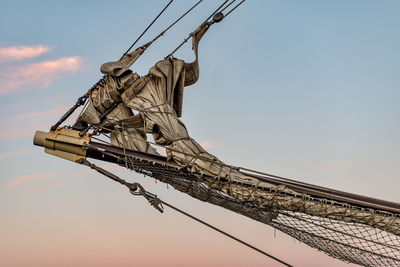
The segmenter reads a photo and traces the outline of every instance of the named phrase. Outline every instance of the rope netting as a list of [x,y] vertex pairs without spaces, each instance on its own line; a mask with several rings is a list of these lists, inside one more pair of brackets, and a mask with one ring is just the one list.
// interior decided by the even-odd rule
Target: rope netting
[[[340,260],[365,266],[400,266],[400,236],[393,227],[399,219],[399,215],[393,213],[361,208],[344,203],[307,196],[303,194],[288,194],[285,190],[251,187],[246,189],[256,195],[271,195],[270,201],[264,201],[261,205],[255,201],[244,201],[230,192],[225,192],[220,185],[227,186],[227,182],[231,188],[246,187],[246,185],[231,184],[226,181],[222,181],[215,177],[193,173],[186,169],[179,169],[138,157],[122,157],[115,155],[122,165],[137,172],[154,178],[172,186],[177,190],[187,194],[202,201],[210,203],[230,210],[271,226],[314,248],[324,252],[329,255]],[[350,217],[360,213],[371,221],[362,223],[352,222]],[[333,216],[323,211],[318,213],[315,208],[334,209],[342,214],[342,218],[337,213]],[[293,203],[299,210],[292,209],[288,203],[282,203],[282,198]],[[308,203],[303,207],[308,207],[309,211],[299,208],[299,198],[301,203]]]

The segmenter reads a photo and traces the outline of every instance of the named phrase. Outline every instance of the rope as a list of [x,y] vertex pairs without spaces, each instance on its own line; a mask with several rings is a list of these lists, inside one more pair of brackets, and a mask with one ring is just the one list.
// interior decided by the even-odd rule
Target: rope
[[[226,9],[236,1],[237,0],[234,0],[231,2],[225,7],[223,6],[230,0],[226,0],[201,24],[198,28],[202,27],[204,24],[209,23],[209,27],[210,26],[216,22],[214,19],[209,22],[207,21],[212,17],[220,10],[220,12],[224,11]],[[193,31],[169,54],[165,57],[165,59],[170,58],[172,58],[174,53],[180,49],[190,38],[192,38],[195,32],[196,31]],[[223,18],[225,18],[239,6],[246,0],[242,0],[242,1],[230,10]],[[224,9],[221,10],[221,8],[222,8]]]
[[229,11],[224,17],[225,18],[238,7],[244,2],[246,1],[244,0],[242,0],[242,1]]
[[200,0],[194,5],[186,12],[174,22],[164,30],[151,41],[149,42],[150,44],[157,40],[157,39],[165,34],[165,32],[166,32],[178,22],[190,12],[198,5],[204,0]]
[[164,8],[156,17],[148,26],[142,33],[134,42],[122,56],[120,59],[121,60],[132,48],[140,39],[154,23],[168,7],[173,1],[174,0],[171,0]]
[[221,13],[225,10],[237,0],[234,0],[231,2],[220,11]]
[[[193,36],[194,32],[191,32],[178,46],[178,47],[173,50],[170,54],[165,57],[165,59],[170,58],[172,57],[175,52],[179,49]],[[198,27],[198,28],[207,23],[210,18],[218,12],[229,0],[225,0],[208,18]]]
[[[95,165],[84,159],[80,159],[79,163],[89,167],[93,169],[107,177],[123,185],[127,186],[130,192],[134,195],[141,195],[147,199],[152,206],[162,213],[163,212],[163,208],[162,204],[169,207],[174,210],[204,225],[234,240],[274,260],[286,266],[292,267],[293,266],[256,247],[222,230],[210,224],[205,221],[198,218],[160,199],[154,194],[144,189],[144,187],[138,183],[128,183],[123,179],[113,174],[102,168]],[[140,190],[137,192],[138,188]]]
[[286,266],[293,266],[288,263],[275,257],[260,249],[224,231],[200,219],[168,203],[164,201],[160,200],[162,204],[169,207],[190,218],[210,228],[230,238],[250,248]]

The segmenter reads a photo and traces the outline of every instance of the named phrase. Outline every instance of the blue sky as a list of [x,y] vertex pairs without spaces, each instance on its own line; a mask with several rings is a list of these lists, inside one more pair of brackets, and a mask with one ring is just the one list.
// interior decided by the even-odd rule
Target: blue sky
[[[399,20],[400,2],[394,1],[248,1],[226,19],[211,28],[200,43],[200,80],[194,85],[185,89],[183,119],[192,137],[206,145],[208,150],[227,163],[294,178],[306,182],[393,201],[399,202],[400,150],[400,52]],[[0,249],[9,256],[0,258],[1,266],[86,266],[129,265],[133,258],[143,266],[185,266],[189,264],[229,266],[259,266],[267,263],[265,258],[169,210],[160,215],[143,200],[134,199],[122,188],[82,167],[50,156],[31,144],[35,129],[45,130],[101,77],[98,66],[107,61],[117,60],[168,1],[1,1],[0,6],[0,165],[2,172],[0,183]],[[142,183],[162,198],[238,235],[274,255],[301,266],[338,266],[345,265],[278,233],[275,239],[271,228],[225,210],[202,203],[154,181],[124,170],[112,169],[120,175]],[[216,1],[205,0],[198,8],[151,47],[131,68],[144,75],[152,65],[170,52],[220,4]],[[192,5],[192,1],[176,0],[139,43],[143,45]],[[189,61],[194,59],[189,44],[175,55]]]

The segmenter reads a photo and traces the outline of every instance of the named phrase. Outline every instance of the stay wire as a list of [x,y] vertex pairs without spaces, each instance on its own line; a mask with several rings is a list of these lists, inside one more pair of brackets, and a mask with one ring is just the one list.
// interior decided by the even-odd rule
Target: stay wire
[[160,200],[161,203],[190,218],[214,230],[238,242],[262,254],[286,266],[292,267],[293,266],[286,262],[282,260],[281,260],[276,257],[240,239],[216,227],[192,215],[168,203],[162,200]]
[[203,25],[205,23],[219,11],[229,0],[225,0],[210,16],[201,24]]
[[162,36],[172,27],[184,17],[190,12],[198,5],[204,0],[200,0],[194,5],[180,17],[176,20],[169,26],[158,35],[151,41],[148,43],[152,43],[158,39],[158,38]]
[[[141,195],[147,199],[151,205],[155,207],[159,211],[163,214],[163,209],[162,204],[202,224],[232,239],[272,259],[286,266],[293,267],[293,266],[262,250],[232,235],[210,224],[205,221],[198,218],[160,199],[154,194],[149,192],[143,188],[143,186],[138,183],[129,183],[125,180],[110,172],[96,165],[91,163],[87,159],[82,159],[78,162],[81,164],[89,167],[93,169],[107,177],[119,183],[128,187],[130,191],[133,195]],[[139,188],[139,192],[135,192],[138,190]]]
[[[173,54],[178,50],[192,37],[194,32],[191,32],[175,49],[169,54],[165,57],[163,58],[165,59],[173,57]],[[208,18],[197,28],[199,28],[204,25],[204,24],[208,22],[208,20],[218,12],[229,0],[225,0]]]
[[221,13],[225,10],[237,0],[234,0],[232,1],[220,11]]
[[[206,19],[197,29],[201,27],[208,22],[209,19],[214,16],[217,12],[221,12],[228,8],[229,6],[233,4],[236,0],[231,1],[228,5],[224,7],[224,5],[230,0],[226,0]],[[169,58],[173,58],[173,54],[177,51],[191,38],[192,38],[195,31],[193,32],[192,32],[169,54],[165,57],[165,59]],[[246,1],[244,0],[242,0],[242,1],[230,10],[227,14],[223,16],[223,20],[224,19],[232,12],[244,2]],[[213,20],[209,22],[211,26],[215,21]],[[222,10],[220,9],[223,8]]]
[[230,10],[224,17],[225,18],[238,7],[244,2],[246,1],[244,0],[242,0],[242,1]]
[[148,26],[142,33],[134,42],[122,56],[120,59],[121,60],[132,48],[141,38],[147,31],[155,22],[168,7],[174,0],[170,0],[170,1],[164,8],[156,17]]

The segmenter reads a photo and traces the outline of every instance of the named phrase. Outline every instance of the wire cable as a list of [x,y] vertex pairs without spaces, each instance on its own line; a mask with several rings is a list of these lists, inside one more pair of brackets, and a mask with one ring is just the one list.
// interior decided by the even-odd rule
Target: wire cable
[[134,42],[122,56],[120,59],[122,59],[132,48],[141,38],[154,23],[168,7],[173,1],[174,0],[171,0],[164,8],[156,17],[148,26],[142,33]]

